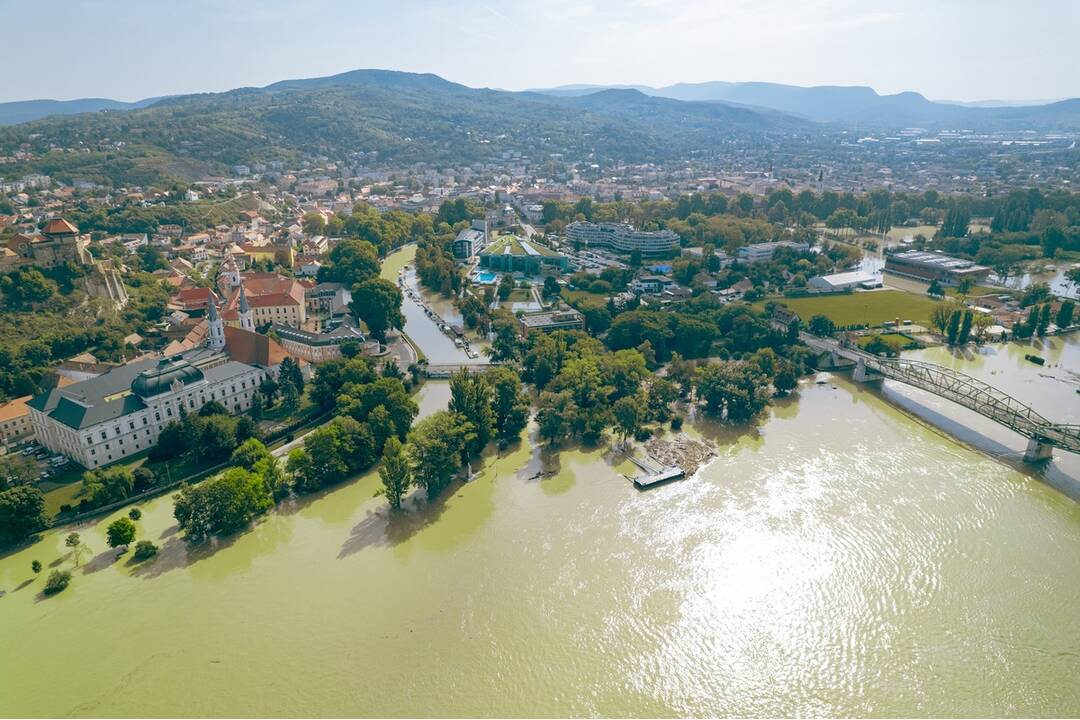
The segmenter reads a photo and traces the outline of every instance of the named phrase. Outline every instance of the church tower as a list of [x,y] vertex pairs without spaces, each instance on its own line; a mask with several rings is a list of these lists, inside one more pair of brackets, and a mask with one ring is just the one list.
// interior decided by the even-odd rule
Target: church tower
[[238,311],[239,321],[241,329],[254,332],[255,328],[253,318],[253,314],[246,297],[242,282],[239,285],[239,298]]
[[224,324],[219,314],[214,301],[211,296],[208,311],[208,331],[206,343],[207,347],[213,350],[218,351],[223,350],[225,346]]
[[224,264],[222,272],[230,289],[236,287],[241,284],[241,279],[240,272],[234,257],[230,255]]

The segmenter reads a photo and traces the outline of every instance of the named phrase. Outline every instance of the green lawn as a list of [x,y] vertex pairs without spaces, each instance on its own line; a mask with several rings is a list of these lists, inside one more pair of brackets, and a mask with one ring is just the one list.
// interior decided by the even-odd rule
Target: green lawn
[[[931,310],[938,302],[926,296],[894,290],[879,291],[814,297],[784,298],[779,301],[800,315],[805,324],[815,314],[824,314],[840,327],[860,324],[877,325],[899,318],[923,325],[928,325]],[[758,303],[757,307],[763,307],[763,303]]]
[[411,244],[391,253],[382,261],[380,277],[396,283],[398,274],[400,269],[413,262],[415,257],[417,248],[415,244]]
[[530,290],[521,288],[514,288],[511,292],[506,302],[531,302],[533,298]]
[[921,347],[920,343],[909,336],[896,332],[886,332],[882,333],[877,333],[861,336],[856,340],[860,348],[865,348],[875,337],[879,337],[884,340],[892,342],[898,345],[901,349],[906,349],[910,346],[917,347]]
[[601,294],[596,294],[583,290],[570,290],[565,288],[561,290],[561,297],[568,303],[581,308],[589,306],[594,306],[598,307],[607,305],[608,296]]

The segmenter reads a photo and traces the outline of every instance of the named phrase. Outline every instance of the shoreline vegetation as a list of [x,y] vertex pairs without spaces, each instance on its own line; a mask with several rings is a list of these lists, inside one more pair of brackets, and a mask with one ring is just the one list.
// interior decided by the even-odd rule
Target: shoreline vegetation
[[[777,397],[786,396],[813,367],[811,353],[798,341],[799,322],[773,327],[774,306],[788,306],[816,334],[831,335],[841,327],[875,327],[905,319],[934,329],[953,346],[983,339],[984,322],[956,299],[892,290],[822,296],[778,296],[777,291],[805,288],[808,276],[851,266],[860,249],[829,244],[816,253],[779,248],[767,262],[724,267],[718,245],[733,250],[746,243],[776,238],[777,229],[798,218],[783,235],[815,243],[814,214],[830,229],[856,227],[861,207],[850,207],[848,195],[776,192],[759,202],[751,196],[695,195],[677,202],[543,204],[543,223],[558,233],[570,220],[618,220],[630,210],[647,213],[637,224],[673,229],[702,252],[674,256],[666,272],[693,291],[683,302],[663,307],[636,298],[615,304],[615,294],[626,292],[641,262],[568,276],[564,286],[549,276],[543,286],[544,299],[565,298],[582,309],[586,329],[520,337],[517,318],[493,300],[517,291],[513,284],[472,288],[450,252],[454,237],[485,209],[471,200],[445,201],[436,215],[378,212],[362,203],[333,221],[346,233],[364,231],[374,242],[348,236],[332,249],[317,275],[320,281],[347,283],[356,293],[350,309],[379,340],[404,327],[397,272],[411,262],[423,287],[451,298],[468,329],[494,338],[486,349],[494,366],[480,376],[454,375],[449,407],[414,423],[418,411],[410,396],[423,375],[423,359],[407,367],[350,357],[320,365],[309,389],[297,369],[283,364],[283,378],[264,389],[255,419],[208,411],[174,424],[150,453],[152,460],[184,459],[190,466],[189,482],[165,481],[176,487],[177,521],[192,543],[237,532],[282,499],[334,486],[348,476],[380,464],[386,500],[395,511],[408,491],[419,486],[433,499],[492,442],[505,447],[535,417],[540,438],[553,450],[570,441],[598,445],[606,438],[653,444],[654,454],[690,467],[707,461],[708,451],[684,439],[659,441],[668,426],[677,431],[691,406],[738,427],[751,423]],[[121,507],[163,483],[148,469],[116,466],[84,475],[78,516],[62,503],[59,519],[80,521],[92,510]],[[944,219],[939,240],[966,233],[970,220],[963,202],[925,194],[919,197],[868,195],[872,206],[890,198]],[[1051,313],[1053,297],[1045,286],[1033,286],[1023,293],[1029,317],[1013,331],[1020,337],[1046,335],[1053,319],[1071,323],[1074,309],[1068,300]],[[287,442],[295,430],[330,417],[280,460],[262,443],[259,420],[291,416],[301,404],[312,413],[288,428]],[[0,509],[19,517],[6,531],[10,539],[50,524],[33,490],[14,495]],[[884,331],[858,339],[864,349],[891,356],[921,343],[916,337]],[[705,289],[704,278],[714,278],[716,288],[744,284],[743,302],[726,303]],[[1052,254],[1072,252],[1072,240],[1065,234],[1043,249]],[[304,216],[305,230],[331,231],[325,217]],[[209,517],[231,502],[234,516]],[[422,348],[403,332],[403,339],[423,358]],[[242,447],[256,459],[235,457]]]

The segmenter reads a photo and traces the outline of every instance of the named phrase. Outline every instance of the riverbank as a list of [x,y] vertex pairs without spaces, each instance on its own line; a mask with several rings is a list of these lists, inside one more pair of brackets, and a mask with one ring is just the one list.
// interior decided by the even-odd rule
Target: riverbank
[[[781,399],[755,428],[737,428],[693,417],[683,429],[710,442],[718,455],[693,478],[641,494],[621,476],[633,469],[608,448],[548,450],[528,441],[486,455],[474,478],[431,503],[415,493],[399,516],[387,512],[376,472],[279,507],[247,533],[190,551],[177,534],[168,497],[141,504],[140,534],[162,546],[158,559],[136,566],[105,549],[104,528],[118,513],[76,527],[92,550],[66,592],[40,600],[29,562],[63,559],[63,535],[49,532],[38,545],[0,560],[0,622],[15,653],[0,657],[10,691],[0,695],[0,715],[137,715],[435,715],[1071,715],[1080,712],[1080,693],[1075,684],[1080,636],[1072,620],[1080,595],[1080,510],[1042,482],[913,420],[872,391],[838,376],[831,385],[801,384],[799,400]],[[446,406],[447,384],[428,383],[421,407]],[[72,655],[61,682],[39,670],[62,653]],[[649,682],[627,684],[630,668],[650,667]],[[386,692],[403,674],[411,677],[409,693]]]

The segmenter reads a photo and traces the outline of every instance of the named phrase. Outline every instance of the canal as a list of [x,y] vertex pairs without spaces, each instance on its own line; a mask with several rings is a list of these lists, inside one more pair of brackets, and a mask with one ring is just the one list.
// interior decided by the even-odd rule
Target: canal
[[[620,473],[630,469],[604,449],[543,450],[529,441],[487,458],[477,477],[430,505],[414,495],[403,514],[389,516],[372,472],[324,493],[287,503],[246,533],[208,547],[188,550],[177,534],[168,497],[143,503],[139,532],[163,547],[155,561],[137,567],[105,550],[104,529],[119,513],[76,528],[92,550],[65,592],[45,600],[30,561],[73,567],[62,544],[69,527],[45,534],[38,544],[0,558],[0,716],[314,715],[447,716],[649,715],[1074,716],[1080,713],[1080,506],[1063,491],[1080,476],[1074,458],[1059,456],[1047,470],[1030,470],[1015,459],[1024,441],[976,423],[958,440],[938,426],[972,419],[913,390],[858,386],[839,375],[823,386],[806,382],[754,429],[736,429],[702,420],[686,427],[716,444],[719,456],[695,477],[640,493]],[[1047,367],[1024,364],[1020,346],[994,347],[965,358],[937,349],[920,353],[1026,394],[1049,417],[1077,420],[1077,342],[1053,337],[1043,349]],[[447,384],[428,383],[419,401],[426,414],[446,405]]]
[[[404,331],[432,365],[486,364],[489,360],[482,354],[473,359],[450,338],[426,312],[422,306],[405,293],[403,299],[402,312],[406,321]],[[404,271],[405,286],[417,294],[424,293],[411,266],[416,252],[416,245],[409,245],[389,255],[383,266],[382,277],[398,283],[398,273]],[[444,298],[429,297],[426,301],[432,311],[448,323],[462,323],[461,316],[451,302]],[[480,345],[474,344],[474,349],[480,350]]]

